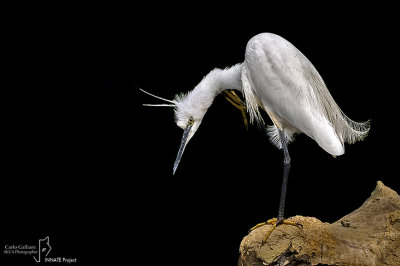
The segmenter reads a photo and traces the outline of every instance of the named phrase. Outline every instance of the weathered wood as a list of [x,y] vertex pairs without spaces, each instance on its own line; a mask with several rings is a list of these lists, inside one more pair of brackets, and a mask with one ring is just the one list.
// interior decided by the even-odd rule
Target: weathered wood
[[243,266],[286,265],[400,265],[400,196],[394,191],[386,186],[379,180],[375,189],[361,207],[332,224],[322,222],[316,218],[312,217],[295,216],[288,219],[302,224],[303,230],[293,226],[283,225],[277,227],[269,237],[265,245],[260,244],[271,225],[266,225],[256,229],[243,238],[240,247],[240,255],[238,265]]

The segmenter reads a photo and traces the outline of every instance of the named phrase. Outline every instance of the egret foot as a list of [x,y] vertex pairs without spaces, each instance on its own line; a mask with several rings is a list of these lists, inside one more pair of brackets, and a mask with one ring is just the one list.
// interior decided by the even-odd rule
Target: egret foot
[[297,226],[295,227],[303,228],[303,227],[300,223],[288,221],[282,218],[283,219],[272,218],[265,222],[260,223],[251,228],[249,231],[252,231],[267,224],[269,224],[273,226],[270,228],[262,242],[262,245],[264,245],[272,232],[276,227],[283,224],[288,225]]
[[232,90],[229,91],[225,90],[223,91],[225,99],[231,103],[232,105],[241,111],[246,130],[248,130],[248,124],[246,114],[246,107],[243,102],[236,93]]

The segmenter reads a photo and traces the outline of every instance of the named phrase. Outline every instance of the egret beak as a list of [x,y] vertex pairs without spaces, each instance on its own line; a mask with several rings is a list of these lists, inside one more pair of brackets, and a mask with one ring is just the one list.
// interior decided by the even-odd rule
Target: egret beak
[[173,171],[173,175],[174,175],[179,164],[183,153],[188,140],[188,137],[191,129],[194,123],[195,122],[191,119],[188,123],[184,131],[180,146],[177,157],[174,164]]

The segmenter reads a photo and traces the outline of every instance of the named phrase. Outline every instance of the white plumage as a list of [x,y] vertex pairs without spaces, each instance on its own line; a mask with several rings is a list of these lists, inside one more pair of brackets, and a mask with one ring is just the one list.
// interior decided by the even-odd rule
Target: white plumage
[[189,128],[181,144],[180,153],[174,166],[174,173],[179,162],[185,146],[197,130],[206,112],[218,94],[227,89],[235,89],[241,91],[244,96],[251,123],[257,122],[264,125],[260,112],[260,108],[267,113],[273,122],[273,126],[268,126],[266,130],[271,140],[278,148],[283,148],[279,130],[283,132],[288,143],[292,140],[294,134],[303,133],[315,140],[325,151],[335,156],[344,154],[344,142],[351,143],[365,138],[369,130],[369,121],[362,123],[358,123],[351,120],[342,112],[330,94],[323,80],[309,60],[289,42],[277,35],[269,33],[263,33],[253,37],[247,44],[244,63],[225,69],[214,69],[190,92],[177,95],[173,101],[168,100],[175,109],[175,118],[177,125],[183,129]]
[[254,37],[247,43],[245,59],[242,72],[243,91],[246,99],[247,105],[252,117],[259,120],[260,116],[256,110],[258,106],[265,110],[274,122],[273,128],[267,129],[272,141],[280,148],[281,143],[277,129],[282,129],[290,141],[294,133],[303,133],[314,139],[325,151],[335,156],[344,154],[344,142],[353,143],[358,140],[362,140],[367,135],[369,128],[368,122],[358,123],[351,120],[342,112],[330,94],[320,75],[308,59],[290,43],[278,35],[265,33]]

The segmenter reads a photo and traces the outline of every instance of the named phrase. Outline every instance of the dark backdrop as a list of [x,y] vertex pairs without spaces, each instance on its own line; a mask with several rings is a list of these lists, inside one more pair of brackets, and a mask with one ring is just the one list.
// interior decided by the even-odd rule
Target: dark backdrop
[[[175,125],[172,108],[143,107],[141,103],[161,103],[156,99],[139,92],[139,87],[170,100],[178,93],[191,90],[214,67],[224,68],[243,61],[246,42],[260,32],[273,32],[287,39],[308,57],[322,76],[334,98],[345,113],[356,122],[371,119],[371,131],[366,140],[346,147],[346,154],[335,159],[324,151],[312,140],[304,135],[299,135],[289,148],[292,159],[292,168],[289,179],[286,212],[287,217],[296,215],[313,216],[325,222],[334,222],[360,206],[374,188],[378,179],[399,192],[396,168],[397,153],[392,152],[396,137],[398,71],[395,62],[399,59],[394,21],[389,7],[346,8],[342,7],[320,7],[318,12],[307,8],[256,6],[249,8],[237,6],[235,10],[206,5],[201,7],[161,6],[155,5],[150,7],[128,6],[96,6],[82,7],[53,6],[17,7],[6,21],[6,69],[3,84],[3,132],[2,219],[4,224],[1,234],[5,244],[36,243],[39,238],[50,237],[53,249],[49,256],[75,257],[84,264],[96,261],[123,262],[146,265],[156,265],[174,261],[173,265],[236,265],[240,240],[253,225],[277,215],[282,171],[282,153],[271,144],[263,131],[252,125],[246,132],[239,112],[219,95],[208,111],[200,128],[187,147],[174,177],[172,169],[183,131]],[[10,263],[33,262],[30,256],[6,256],[2,254],[2,259],[9,259]]]

